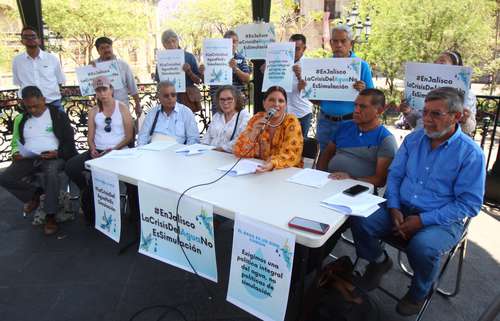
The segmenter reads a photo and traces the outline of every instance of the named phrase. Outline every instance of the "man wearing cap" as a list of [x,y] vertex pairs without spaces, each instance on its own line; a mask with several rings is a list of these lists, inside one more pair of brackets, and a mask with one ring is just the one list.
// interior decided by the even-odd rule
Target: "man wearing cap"
[[[317,124],[317,137],[322,151],[325,148],[338,129],[342,121],[353,119],[354,102],[340,101],[328,101],[324,100],[320,102],[320,111]],[[332,33],[330,43],[333,54],[333,58],[342,58],[357,57],[352,50],[354,40],[351,28],[346,25],[338,25],[332,29]],[[357,90],[361,91],[366,88],[374,88],[370,66],[363,60],[361,60],[361,66],[360,79],[354,83],[353,87]]]
[[135,106],[134,108],[136,116],[139,117],[142,112],[137,86],[131,69],[127,62],[121,59],[117,58],[113,51],[113,41],[107,37],[100,37],[95,42],[95,47],[100,57],[91,64],[115,60],[119,69],[120,79],[124,87],[119,89],[114,88],[114,98],[122,102],[127,106],[129,106],[129,95],[131,95],[134,100]]
[[[73,130],[67,115],[55,107],[47,104],[40,89],[34,86],[27,86],[22,89],[22,95],[25,112],[17,116],[14,121],[13,137],[11,142],[12,150],[12,163],[0,176],[0,184],[20,200],[25,203],[24,208],[24,213],[29,214],[38,207],[40,202],[40,195],[45,194],[44,209],[47,215],[44,230],[46,235],[54,234],[58,228],[55,218],[58,206],[59,184],[58,172],[63,170],[65,162],[77,153],[75,147]],[[27,179],[38,173],[42,174],[41,186],[36,185]]]
[[65,78],[58,58],[54,55],[40,49],[40,39],[36,29],[27,25],[21,32],[21,41],[27,52],[21,53],[14,57],[12,67],[13,83],[20,87],[19,95],[21,98],[21,92],[24,87],[29,86],[35,86],[40,89],[45,99],[45,104],[64,110],[61,104],[61,100],[60,85],[64,84]]

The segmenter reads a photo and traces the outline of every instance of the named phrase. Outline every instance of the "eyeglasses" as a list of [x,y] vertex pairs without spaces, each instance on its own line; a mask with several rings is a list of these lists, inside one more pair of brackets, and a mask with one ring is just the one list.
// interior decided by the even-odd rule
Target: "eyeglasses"
[[163,94],[162,96],[163,98],[167,98],[172,97],[170,98],[175,98],[177,94],[175,93],[172,93],[168,94]]
[[219,100],[221,103],[232,102],[234,101],[234,98],[232,97],[229,97],[225,98],[219,98]]
[[451,112],[445,112],[435,111],[425,110],[424,108],[423,112],[423,116],[425,117],[429,115],[430,117],[434,119],[444,116],[448,114],[451,114]]
[[105,124],[104,131],[108,133],[111,132],[111,126],[112,118],[110,117],[106,117],[104,121],[106,125]]
[[37,35],[22,35],[21,38],[24,39],[33,40],[38,38]]

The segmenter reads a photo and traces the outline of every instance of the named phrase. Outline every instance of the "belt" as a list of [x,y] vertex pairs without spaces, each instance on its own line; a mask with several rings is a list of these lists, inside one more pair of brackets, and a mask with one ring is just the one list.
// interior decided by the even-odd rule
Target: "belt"
[[353,113],[346,114],[338,116],[329,115],[323,112],[320,113],[328,120],[333,121],[337,122],[335,121],[349,120],[353,119]]

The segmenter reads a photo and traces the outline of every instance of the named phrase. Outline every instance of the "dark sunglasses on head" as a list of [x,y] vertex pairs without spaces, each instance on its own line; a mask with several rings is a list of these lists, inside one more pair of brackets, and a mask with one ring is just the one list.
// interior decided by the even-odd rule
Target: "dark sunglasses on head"
[[111,132],[111,126],[112,118],[110,117],[106,117],[104,121],[106,125],[105,126],[104,128],[105,132]]
[[177,94],[175,93],[171,93],[169,94],[163,94],[162,97],[164,98],[168,98],[170,97],[175,98]]

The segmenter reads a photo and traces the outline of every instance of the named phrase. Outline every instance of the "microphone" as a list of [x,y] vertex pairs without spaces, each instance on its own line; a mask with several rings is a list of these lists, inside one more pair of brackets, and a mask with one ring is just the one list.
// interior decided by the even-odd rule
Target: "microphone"
[[273,107],[271,107],[268,111],[265,117],[265,119],[267,122],[277,113],[277,109]]

